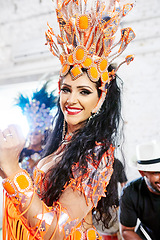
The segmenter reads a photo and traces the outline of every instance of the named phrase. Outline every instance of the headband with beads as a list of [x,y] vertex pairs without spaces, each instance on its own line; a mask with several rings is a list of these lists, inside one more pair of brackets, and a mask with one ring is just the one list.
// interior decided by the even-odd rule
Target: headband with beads
[[50,93],[48,93],[47,88],[48,82],[43,85],[41,89],[34,92],[33,93],[31,98],[28,97],[23,95],[24,94],[19,94],[18,98],[16,100],[16,105],[17,105],[21,108],[22,112],[27,119],[29,126],[30,132],[38,131],[44,134],[45,131],[50,129],[52,123],[53,117],[51,113],[51,110],[55,107],[57,102],[57,98],[54,94],[54,91]]
[[[122,63],[111,73],[108,72],[108,66],[125,50],[128,45],[135,37],[134,31],[130,27],[121,29],[121,33],[120,40],[114,43],[116,33],[122,18],[127,15],[133,7],[133,4],[128,3],[123,5],[123,0],[80,0],[56,0],[56,12],[59,25],[60,34],[56,35],[50,25],[46,35],[47,43],[53,55],[57,56],[61,63],[62,67],[60,71],[60,76],[64,77],[69,71],[74,81],[83,74],[82,68],[85,68],[91,81],[96,82],[100,79],[101,81],[101,85],[100,89],[102,93],[94,112],[96,112],[102,105],[107,92],[106,86],[111,82],[113,76],[121,65],[126,62],[128,64],[134,59],[133,55],[128,55]],[[57,43],[53,40],[54,37],[56,39]]]

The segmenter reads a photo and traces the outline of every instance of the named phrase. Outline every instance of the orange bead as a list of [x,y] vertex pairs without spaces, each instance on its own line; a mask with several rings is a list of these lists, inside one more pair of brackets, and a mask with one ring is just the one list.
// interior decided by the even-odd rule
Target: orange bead
[[87,55],[87,51],[85,47],[80,45],[79,46],[78,45],[74,51],[73,56],[74,62],[79,63],[85,62],[83,61],[86,59]]
[[19,186],[20,189],[23,190],[29,187],[29,183],[30,184],[28,180],[25,175],[21,174],[22,175],[17,176],[16,181]]
[[84,50],[82,49],[77,49],[76,54],[76,58],[79,62],[80,61],[84,58]]
[[70,66],[66,64],[62,67],[62,68],[60,72],[61,77],[62,76],[65,76],[68,72],[70,68]]
[[83,74],[83,73],[80,67],[76,65],[76,66],[73,67],[70,72],[71,72],[71,74],[73,78],[73,80],[74,80]]
[[82,64],[83,67],[88,69],[89,68],[90,68],[93,62],[91,58],[92,57],[87,57],[83,63]]
[[4,189],[11,195],[14,195],[16,192],[14,188],[10,182],[8,181],[7,181],[3,183],[3,185]]
[[94,66],[89,69],[87,71],[91,80],[95,82],[99,80],[100,73],[99,75],[99,73],[96,66]]
[[89,229],[87,232],[87,239],[90,240],[96,240],[97,239],[95,230],[93,229]]
[[81,240],[82,236],[81,232],[77,230],[74,232],[74,239],[79,240]]
[[60,56],[60,61],[62,66],[65,62],[65,57],[62,53]]
[[73,65],[74,60],[73,59],[73,55],[71,53],[69,56],[68,54],[67,60],[70,65]]
[[88,29],[90,25],[90,20],[88,16],[86,15],[81,15],[78,20],[78,27],[80,31],[84,31]]
[[101,73],[102,72],[106,70],[108,65],[108,61],[105,59],[101,59],[99,62],[98,67]]
[[101,75],[101,79],[103,83],[104,81],[104,83],[108,81],[109,77],[108,72],[103,72]]

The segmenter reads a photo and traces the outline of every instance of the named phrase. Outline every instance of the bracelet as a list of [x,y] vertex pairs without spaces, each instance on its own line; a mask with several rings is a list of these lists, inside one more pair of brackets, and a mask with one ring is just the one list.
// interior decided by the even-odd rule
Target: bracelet
[[92,228],[87,229],[84,233],[81,229],[81,228],[76,229],[76,231],[74,233],[74,238],[77,240],[84,240],[82,239],[90,240],[94,240],[92,239],[97,240],[102,240],[102,238],[98,232],[97,232],[95,228],[92,227]]
[[4,179],[2,183],[3,187],[6,191],[8,196],[14,198],[14,199],[17,203],[21,202],[22,206],[26,203],[27,199],[32,197],[34,191],[33,184],[33,183],[29,175],[25,170],[22,169],[20,170],[10,177]]

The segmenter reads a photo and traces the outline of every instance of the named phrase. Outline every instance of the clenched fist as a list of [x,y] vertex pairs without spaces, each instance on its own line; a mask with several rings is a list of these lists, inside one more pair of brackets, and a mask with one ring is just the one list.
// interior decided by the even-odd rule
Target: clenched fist
[[19,156],[23,148],[25,143],[25,139],[22,133],[21,128],[17,125],[9,125],[8,128],[3,131],[0,130],[0,168],[2,169],[6,176],[9,176],[13,174],[20,169],[19,164]]

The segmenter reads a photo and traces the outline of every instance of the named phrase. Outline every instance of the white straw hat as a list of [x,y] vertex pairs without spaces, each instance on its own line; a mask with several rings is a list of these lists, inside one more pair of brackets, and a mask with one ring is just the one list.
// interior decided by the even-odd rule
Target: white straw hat
[[147,171],[160,172],[160,142],[152,141],[144,144],[137,145],[136,150],[136,166],[138,170]]

